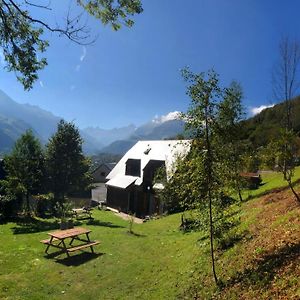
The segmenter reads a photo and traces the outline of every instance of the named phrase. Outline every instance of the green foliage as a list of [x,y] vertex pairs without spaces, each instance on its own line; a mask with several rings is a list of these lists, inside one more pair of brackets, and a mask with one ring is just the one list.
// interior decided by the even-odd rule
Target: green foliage
[[[216,237],[221,238],[222,231],[227,232],[228,226],[225,215],[226,209],[232,202],[228,196],[232,194],[232,192],[242,188],[242,181],[239,174],[242,168],[242,158],[243,148],[239,140],[241,133],[241,127],[239,123],[243,116],[243,109],[241,104],[242,92],[241,88],[235,81],[227,88],[220,88],[218,75],[214,71],[210,71],[207,75],[203,73],[197,75],[192,73],[188,70],[184,70],[183,75],[189,84],[187,93],[191,98],[191,104],[187,114],[183,115],[187,122],[187,128],[193,131],[195,138],[190,152],[182,166],[183,170],[179,168],[176,176],[172,180],[178,180],[175,186],[180,186],[181,190],[178,194],[183,208],[188,209],[196,209],[199,213],[200,224],[202,228],[208,229],[210,216],[209,217],[210,200],[213,218],[213,232]],[[179,183],[184,182],[183,186]]]
[[[191,146],[190,152],[186,158],[176,163],[176,172],[165,186],[164,190],[160,193],[163,201],[184,209],[195,210],[197,214],[197,226],[209,232],[213,274],[216,283],[218,282],[215,270],[214,253],[214,239],[222,239],[224,234],[236,223],[228,217],[228,208],[235,200],[227,196],[237,190],[242,201],[241,190],[243,185],[240,174],[243,166],[242,161],[243,146],[240,142],[241,134],[241,127],[239,123],[243,116],[243,109],[241,104],[242,94],[241,87],[235,81],[227,88],[221,88],[218,75],[213,71],[206,73],[194,74],[188,69],[183,69],[182,74],[187,84],[187,94],[191,99],[191,103],[187,112],[183,117],[187,124],[187,128],[193,136],[194,140]],[[188,224],[183,220],[182,226],[186,228]]]
[[101,20],[104,25],[111,24],[112,28],[116,31],[120,29],[122,25],[126,26],[131,27],[133,26],[134,22],[131,18],[134,14],[140,14],[143,10],[140,0],[116,0],[118,1],[112,0],[78,0],[77,3],[83,7],[89,14]]
[[65,222],[67,219],[72,217],[72,211],[71,213],[72,205],[67,199],[63,199],[64,201],[65,202],[56,203],[55,207],[54,208],[57,214],[61,221],[61,222]]
[[22,198],[9,192],[6,188],[5,185],[6,187],[5,181],[0,181],[0,219],[2,218],[7,219],[11,217],[16,216],[19,211],[21,210],[22,206]]
[[243,155],[247,152],[245,143],[241,140],[242,134],[242,130],[241,121],[244,116],[244,111],[241,102],[243,95],[241,86],[236,82],[232,82],[230,86],[223,91],[223,99],[220,103],[218,108],[217,123],[217,130],[216,139],[218,140],[215,147],[219,147],[218,151],[219,159],[222,163],[222,172],[220,173],[228,194],[232,194],[234,191],[238,193],[241,201],[242,201],[241,190],[245,187],[245,183],[240,174],[245,167]]
[[49,194],[39,194],[34,196],[35,210],[35,215],[39,217],[45,217],[48,215],[53,215],[55,212],[54,205],[54,198],[52,193],[47,193]]
[[57,131],[50,139],[46,149],[46,163],[48,175],[48,179],[50,191],[53,192],[55,199],[61,203],[63,203],[66,195],[69,193],[73,193],[87,188],[91,182],[91,176],[89,172],[90,166],[90,161],[84,157],[82,150],[82,140],[78,129],[73,123],[69,123],[61,120],[58,125]]
[[6,63],[5,69],[15,72],[18,80],[23,84],[25,91],[31,88],[34,82],[38,77],[37,72],[44,68],[47,63],[45,58],[38,59],[38,52],[43,53],[48,46],[48,42],[42,39],[43,29],[33,26],[34,22],[30,19],[28,11],[19,9],[20,4],[15,5],[10,1],[1,1],[0,6],[0,47],[2,48]]
[[[36,10],[51,9],[51,3],[38,5],[28,1],[8,0],[0,1],[0,47],[3,51],[4,58],[6,63],[5,69],[15,73],[18,79],[22,84],[25,90],[31,89],[38,76],[38,72],[48,64],[46,58],[39,58],[40,54],[44,52],[49,45],[48,41],[43,38],[44,30],[57,33],[61,36],[63,35],[72,41],[80,44],[91,43],[89,31],[81,20],[82,13],[76,17],[67,15],[65,22],[65,26],[60,27],[57,25],[53,26],[32,15]],[[122,25],[130,27],[135,23],[131,17],[143,11],[140,0],[77,0],[73,1],[86,12],[98,19],[105,25],[110,23],[114,30],[120,29]],[[35,10],[30,9],[33,6]]]
[[[279,103],[273,107],[265,109],[257,115],[242,122],[244,128],[243,135],[243,139],[249,141],[249,145],[256,149],[261,146],[266,146],[270,142],[278,137],[280,133],[281,128],[284,128],[286,114],[285,111],[285,103]],[[300,97],[297,97],[291,100],[291,104],[292,108],[291,113],[291,122],[292,128],[296,133],[300,133]]]
[[283,175],[284,180],[286,180],[295,196],[298,201],[300,201],[299,197],[294,189],[292,185],[292,180],[298,160],[299,144],[298,139],[295,133],[291,130],[285,129],[281,129],[279,137],[275,140],[271,142],[265,147],[263,148],[262,152],[263,164],[268,167],[280,171]]
[[5,157],[5,166],[7,173],[7,177],[4,182],[4,184],[6,191],[6,195],[13,199],[20,195],[26,199],[25,208],[28,214],[30,211],[30,196],[41,192],[43,183],[45,170],[44,157],[40,143],[38,139],[34,137],[32,131],[26,131],[16,142],[11,154]]

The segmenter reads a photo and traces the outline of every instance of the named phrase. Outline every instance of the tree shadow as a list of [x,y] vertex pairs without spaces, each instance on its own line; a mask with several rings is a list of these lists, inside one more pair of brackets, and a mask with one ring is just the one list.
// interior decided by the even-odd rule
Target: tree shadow
[[[77,254],[73,256],[61,258],[56,258],[55,261],[55,262],[69,267],[70,266],[79,266],[87,262],[97,258],[101,256],[105,255],[105,253],[99,253],[83,252],[79,253],[81,254]],[[59,255],[63,254],[65,254],[60,251],[58,251],[45,256],[45,258],[50,259],[54,258]]]
[[141,237],[146,237],[146,235],[137,233],[133,231],[130,232],[129,229],[126,233],[130,236]]
[[243,271],[239,272],[224,285],[226,287],[239,283],[250,286],[251,285],[268,286],[272,281],[276,275],[276,271],[283,267],[300,258],[300,243],[295,244],[289,244],[284,246],[272,253],[267,254],[255,260],[254,261],[253,267],[247,268]]
[[100,226],[112,228],[126,228],[123,226],[114,224],[110,222],[105,222],[97,220],[91,219],[87,222],[86,223],[87,225]]
[[218,248],[223,251],[227,250],[233,247],[238,243],[246,239],[249,239],[249,232],[250,231],[246,230],[241,233],[231,233],[227,235],[226,235],[218,242],[219,246]]
[[32,218],[30,219],[25,219],[17,220],[16,223],[17,226],[11,228],[13,232],[13,234],[27,234],[40,232],[52,230],[57,229],[59,229],[59,224],[57,220],[53,221],[43,220]]

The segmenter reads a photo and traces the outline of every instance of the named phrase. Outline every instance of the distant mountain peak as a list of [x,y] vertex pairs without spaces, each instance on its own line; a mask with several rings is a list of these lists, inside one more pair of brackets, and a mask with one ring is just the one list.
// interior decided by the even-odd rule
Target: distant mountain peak
[[[110,129],[102,129],[98,127],[90,127],[80,130],[81,135],[84,141],[84,148],[85,152],[91,154],[106,150],[112,153],[122,153],[133,145],[136,141],[148,139],[152,140],[169,138],[175,136],[183,131],[184,123],[180,118],[180,114],[177,110],[161,116],[157,116],[152,120],[138,127],[132,124],[122,127]],[[9,151],[18,137],[28,129],[32,129],[37,137],[45,144],[49,138],[55,131],[58,123],[61,118],[35,105],[29,104],[21,104],[13,100],[4,92],[0,90],[0,152]]]

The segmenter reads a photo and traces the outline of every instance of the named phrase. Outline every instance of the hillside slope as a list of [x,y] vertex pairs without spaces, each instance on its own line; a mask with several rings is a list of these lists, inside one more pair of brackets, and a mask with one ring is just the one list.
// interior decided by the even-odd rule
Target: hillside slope
[[[284,126],[285,114],[285,103],[280,103],[269,108],[265,109],[261,112],[253,117],[246,120],[242,122],[244,126],[244,131],[245,133],[244,138],[250,140],[254,146],[259,146],[264,145],[273,139],[277,137],[279,132],[280,128]],[[292,110],[291,119],[293,128],[298,134],[300,131],[300,96],[291,101],[292,105]]]
[[0,89],[0,109],[1,115],[5,116],[7,119],[11,119],[28,124],[32,128],[37,131],[40,137],[45,141],[55,132],[58,122],[60,118],[47,111],[42,109],[37,106],[26,104],[21,104],[16,102],[7,95],[2,91]]
[[[204,262],[201,257],[194,262],[194,267],[185,296],[195,299],[279,299],[300,299],[300,206],[287,187],[267,191],[264,186],[274,187],[273,183],[281,181],[281,174],[267,175],[264,179],[264,185],[255,193],[266,195],[245,202],[233,212],[240,216],[240,224],[232,230],[227,241],[227,248],[217,250],[217,271],[221,284],[219,289],[215,288],[210,269],[202,267]],[[209,252],[207,247],[206,258],[209,264]],[[296,185],[296,189],[300,194],[300,186]]]

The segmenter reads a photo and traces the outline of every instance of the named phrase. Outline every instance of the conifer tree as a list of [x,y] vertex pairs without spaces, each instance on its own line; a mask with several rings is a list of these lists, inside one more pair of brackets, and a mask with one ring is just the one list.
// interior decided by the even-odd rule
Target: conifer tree
[[83,141],[78,130],[73,123],[67,122],[61,120],[58,125],[56,133],[51,137],[46,147],[46,162],[49,188],[51,192],[53,192],[55,200],[61,204],[63,204],[68,193],[79,191],[83,189],[86,189],[90,182],[89,164],[89,160],[83,155],[82,146]]
[[41,192],[43,188],[43,182],[45,169],[44,168],[44,155],[39,140],[33,136],[32,131],[28,130],[17,140],[11,153],[5,157],[5,166],[7,173],[6,185],[10,193],[17,193],[22,195],[25,200],[25,210],[28,215],[31,213],[30,200],[30,196]]

